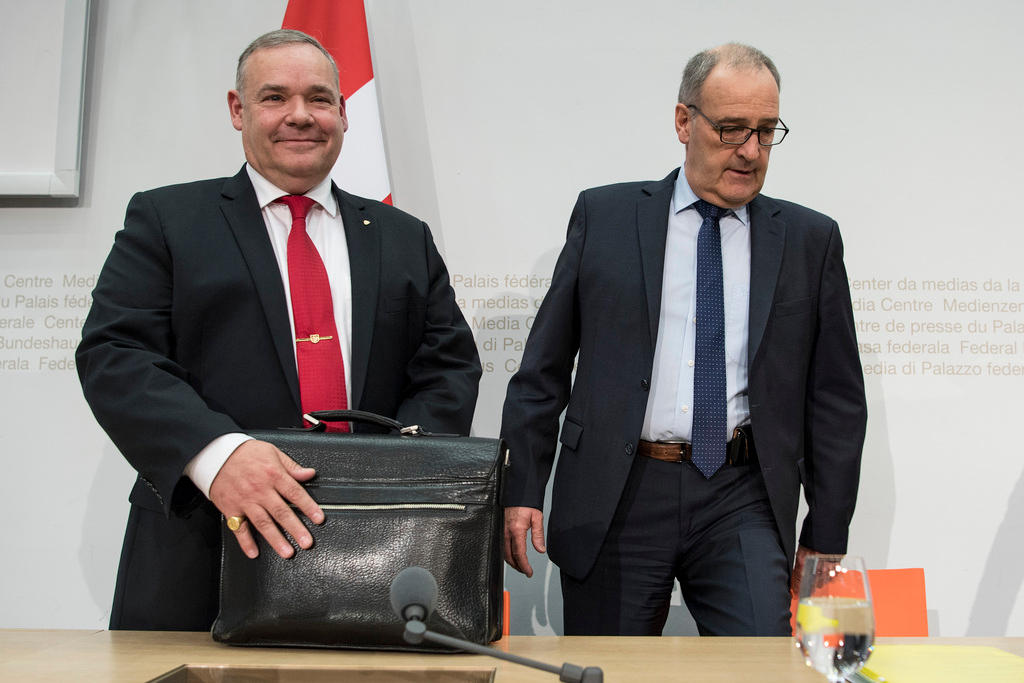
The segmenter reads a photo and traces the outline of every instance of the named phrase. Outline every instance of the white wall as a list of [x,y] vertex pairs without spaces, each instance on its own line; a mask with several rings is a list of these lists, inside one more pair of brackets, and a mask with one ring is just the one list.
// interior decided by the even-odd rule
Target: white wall
[[[1009,1],[943,5],[868,1],[851,7],[797,0],[691,4],[668,0],[492,3],[448,0],[368,0],[368,13],[396,204],[426,219],[437,233],[468,317],[521,330],[476,330],[479,345],[494,338],[497,348],[481,350],[494,369],[484,377],[474,430],[481,435],[497,434],[503,391],[543,283],[528,280],[549,277],[577,191],[596,184],[663,176],[683,158],[672,127],[674,95],[684,60],[700,49],[729,40],[749,41],[773,56],[783,75],[782,116],[794,133],[774,153],[765,193],[808,204],[835,217],[843,228],[851,280],[890,280],[893,290],[855,289],[863,344],[880,344],[862,354],[869,373],[869,433],[851,547],[874,567],[925,566],[932,632],[941,635],[1024,635],[1024,475],[1013,429],[1021,411],[1022,376],[996,376],[991,367],[1024,368],[1024,331],[992,332],[1024,325],[1024,312],[947,312],[944,299],[1024,304],[1024,294],[1008,287],[1024,279],[1017,260],[1024,243],[1015,192],[1024,179],[1013,144],[1024,101],[1018,72],[1024,50],[1015,33],[1024,9]],[[280,25],[284,0],[161,3],[95,0],[81,202],[0,200],[0,318],[32,318],[35,329],[0,329],[2,338],[73,339],[76,329],[45,329],[46,315],[73,319],[84,314],[64,301],[89,292],[63,276],[96,274],[132,191],[235,171],[242,160],[239,142],[228,121],[225,100],[237,54],[253,36]],[[0,361],[23,358],[29,370],[0,369],[0,403],[6,416],[0,438],[7,462],[0,505],[9,543],[0,567],[0,627],[92,627],[106,624],[132,473],[93,422],[71,369],[39,369],[40,356],[61,361],[70,351],[11,350],[0,344]],[[529,582],[509,572],[514,632],[549,632],[560,628],[556,574],[541,560],[539,575]],[[977,366],[980,377],[925,374],[925,365]],[[925,280],[977,284],[977,292],[925,292]],[[962,324],[960,333],[909,332],[914,323]],[[884,298],[899,299],[932,311],[881,311]],[[11,287],[6,277],[54,279],[50,287]],[[887,345],[907,342],[949,346],[898,353]],[[671,616],[672,632],[692,632],[680,607]],[[1017,345],[985,355],[983,342]],[[901,279],[919,285],[916,291],[896,290]],[[496,286],[482,286],[473,276],[499,279]],[[970,323],[988,325],[987,333],[966,330]],[[985,290],[987,281],[1002,283],[1002,291]],[[510,308],[521,297],[527,309]]]

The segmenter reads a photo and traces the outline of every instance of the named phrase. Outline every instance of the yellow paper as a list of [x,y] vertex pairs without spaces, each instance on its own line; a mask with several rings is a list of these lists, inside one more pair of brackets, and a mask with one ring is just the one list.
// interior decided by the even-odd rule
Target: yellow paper
[[877,646],[861,671],[862,676],[871,681],[884,681],[888,683],[934,683],[975,681],[987,683],[1024,683],[1024,658],[1017,656],[994,647],[943,645],[886,645]]
[[822,609],[815,605],[804,602],[800,602],[797,611],[797,622],[806,633],[818,633],[827,629],[838,627],[838,622],[836,619],[826,618]]

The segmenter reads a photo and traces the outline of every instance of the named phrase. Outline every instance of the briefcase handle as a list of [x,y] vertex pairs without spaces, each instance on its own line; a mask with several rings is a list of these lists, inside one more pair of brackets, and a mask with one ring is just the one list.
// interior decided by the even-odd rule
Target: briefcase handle
[[[398,421],[372,412],[356,410],[326,410],[310,412],[306,415],[313,418],[317,421],[310,430],[322,431],[326,428],[323,422],[358,422],[372,424],[402,433],[414,433],[419,429],[415,426],[407,428]],[[410,432],[406,430],[415,430]]]

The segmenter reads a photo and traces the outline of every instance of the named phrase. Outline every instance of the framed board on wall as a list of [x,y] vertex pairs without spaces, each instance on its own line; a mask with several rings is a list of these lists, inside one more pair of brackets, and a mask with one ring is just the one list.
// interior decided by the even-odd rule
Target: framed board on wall
[[0,34],[0,91],[6,94],[7,105],[0,109],[0,196],[77,197],[79,192],[83,104],[90,0],[0,0],[0,15],[5,18]]

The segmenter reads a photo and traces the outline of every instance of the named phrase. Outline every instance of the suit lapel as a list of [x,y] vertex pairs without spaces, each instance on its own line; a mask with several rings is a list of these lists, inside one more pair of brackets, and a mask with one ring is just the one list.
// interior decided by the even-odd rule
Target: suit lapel
[[749,312],[748,365],[752,365],[757,353],[771,310],[781,265],[785,241],[786,228],[784,223],[776,217],[779,211],[775,203],[769,198],[759,195],[750,204],[751,270]]
[[351,380],[352,394],[349,402],[350,408],[358,408],[364,390],[379,294],[381,231],[386,228],[381,217],[369,209],[368,202],[361,198],[344,192],[331,184],[338,201],[345,230],[350,262],[352,301],[352,348],[349,371]]
[[301,405],[293,344],[285,294],[278,264],[268,237],[265,223],[253,188],[244,167],[239,173],[226,181],[223,187],[221,209],[233,233],[254,282],[275,347],[297,409]]
[[650,338],[650,347],[653,352],[657,338],[664,268],[665,249],[669,208],[675,181],[679,170],[678,168],[661,181],[653,182],[641,188],[643,195],[637,203],[637,226],[643,276],[647,301]]

